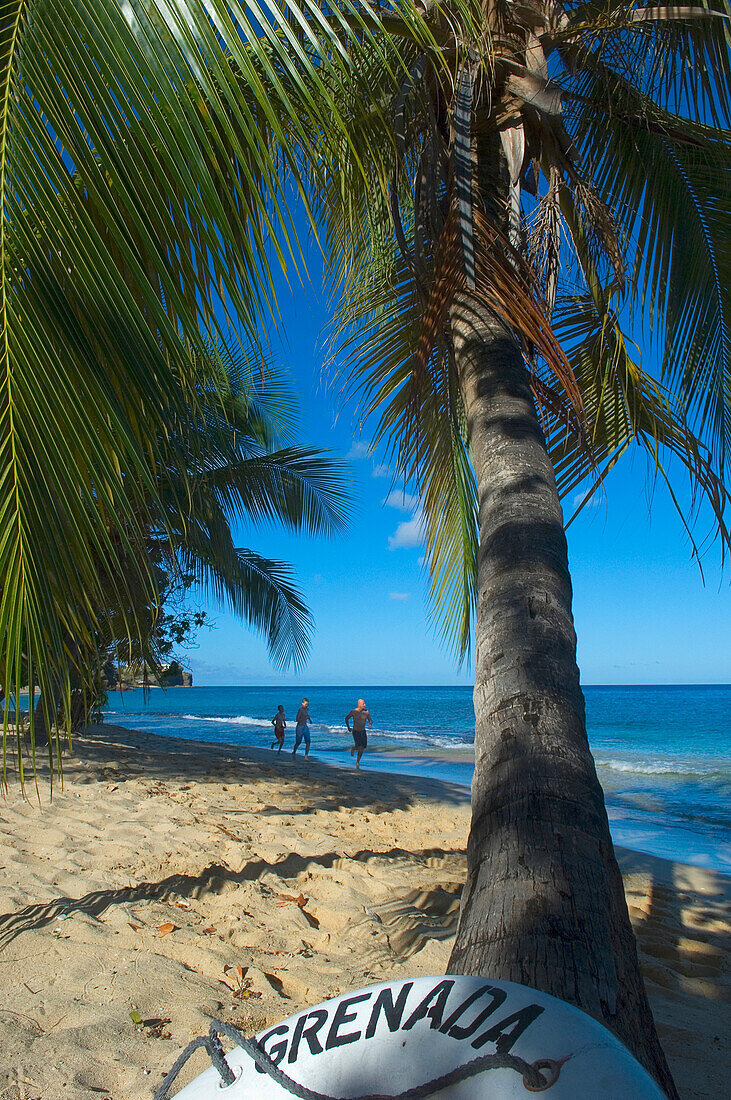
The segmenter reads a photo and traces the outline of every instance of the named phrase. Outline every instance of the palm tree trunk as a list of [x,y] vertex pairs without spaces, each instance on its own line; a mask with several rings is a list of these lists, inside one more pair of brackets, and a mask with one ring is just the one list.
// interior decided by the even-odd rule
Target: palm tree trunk
[[[53,736],[52,727],[57,715],[60,698],[54,691],[50,699],[46,698],[41,694],[35,707],[34,718],[34,742],[36,748],[47,747]],[[51,718],[51,728],[48,723],[47,718]]]
[[47,746],[49,741],[49,734],[48,725],[46,719],[46,712],[43,698],[40,696],[35,708],[34,719],[34,743],[36,748]]
[[465,296],[452,308],[451,329],[479,494],[479,550],[476,624],[475,757],[467,879],[449,972],[482,975],[525,983],[579,1006],[614,1031],[673,1098],[677,1094],[655,1030],[640,971],[619,869],[614,854],[602,792],[588,745],[571,607],[572,593],[561,506],[520,351],[501,321],[480,303]]

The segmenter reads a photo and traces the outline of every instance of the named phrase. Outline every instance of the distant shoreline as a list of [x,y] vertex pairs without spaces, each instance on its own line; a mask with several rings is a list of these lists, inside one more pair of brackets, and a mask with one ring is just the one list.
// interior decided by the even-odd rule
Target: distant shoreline
[[[731,711],[731,686],[719,685],[681,686],[599,685],[585,687],[588,733],[602,786],[615,842],[665,858],[681,858],[687,863],[731,873],[731,820],[728,803],[731,762],[727,733]],[[272,712],[283,702],[289,719],[285,747],[292,750],[292,717],[302,694],[311,698],[313,758],[348,768],[350,741],[343,717],[358,696],[366,696],[374,721],[363,766],[368,770],[445,779],[468,790],[473,780],[475,719],[471,687],[454,685],[444,688],[405,687],[392,688],[360,687],[313,688],[227,686],[223,688],[199,685],[189,693],[143,693],[142,689],[108,696],[107,720],[159,734],[239,746],[246,745],[269,749]]]
[[152,690],[156,689],[163,690],[174,690],[178,688],[182,688],[189,690],[200,685],[186,684],[165,685],[149,683],[150,684],[138,684],[123,686],[105,687],[105,694],[112,692],[122,693],[137,690]]
[[[612,837],[615,844],[657,859],[679,859],[688,865],[708,869],[720,874],[731,875],[731,864],[718,847],[710,846],[681,820],[656,820],[652,815],[632,814],[612,797],[622,787],[621,776],[610,785],[605,774],[603,786]],[[474,763],[474,749],[471,745],[459,750],[440,748],[406,750],[369,744],[362,773],[372,777],[382,776],[384,781],[403,780],[445,783],[454,789],[460,788],[469,800]],[[122,727],[141,739],[187,744],[194,749],[206,744],[213,750],[248,754],[258,762],[278,768],[282,762],[275,750],[236,741],[218,730],[215,738],[200,739],[193,726],[191,735],[159,734],[144,730],[143,723]],[[352,762],[345,739],[341,750],[329,750],[318,748],[315,732],[310,761],[310,768],[334,769],[345,776],[352,771]],[[290,759],[289,737],[283,755],[285,762]]]

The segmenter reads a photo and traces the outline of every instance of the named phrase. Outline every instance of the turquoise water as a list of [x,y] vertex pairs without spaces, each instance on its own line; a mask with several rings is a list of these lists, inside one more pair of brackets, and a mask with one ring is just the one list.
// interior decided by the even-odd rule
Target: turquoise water
[[[589,740],[604,789],[614,842],[646,852],[731,872],[731,686],[585,687]],[[313,688],[308,689],[313,723],[311,758],[350,767],[350,739],[345,727],[345,715],[363,695],[374,720],[365,767],[441,778],[469,786],[473,769],[474,715],[470,688]],[[292,747],[294,718],[301,696],[296,690],[240,687],[198,687],[190,689],[152,690],[145,702],[142,691],[109,694],[108,721],[170,736],[268,748],[272,738],[271,717],[282,702],[288,721],[285,749]]]

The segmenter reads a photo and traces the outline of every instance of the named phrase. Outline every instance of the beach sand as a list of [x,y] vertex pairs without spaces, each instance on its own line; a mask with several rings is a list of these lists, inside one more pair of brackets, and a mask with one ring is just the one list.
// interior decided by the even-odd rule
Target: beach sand
[[[268,752],[161,738],[105,724],[84,732],[51,803],[41,768],[40,807],[30,784],[26,803],[15,784],[0,805],[3,865],[0,877],[0,1100],[148,1100],[186,1042],[207,1030],[210,1017],[227,1019],[249,1034],[331,996],[390,978],[443,973],[449,957],[464,874],[469,805],[465,790],[442,782],[367,771],[355,772]],[[730,1066],[727,958],[731,881],[720,874],[622,850],[619,854],[652,1008],[682,1097],[697,1100],[727,1096]],[[178,1080],[181,1086],[209,1064],[199,1051]]]

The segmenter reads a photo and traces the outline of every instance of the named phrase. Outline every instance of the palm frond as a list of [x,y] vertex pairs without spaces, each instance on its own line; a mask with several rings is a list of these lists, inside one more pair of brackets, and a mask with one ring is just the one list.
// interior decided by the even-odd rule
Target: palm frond
[[[580,85],[586,101],[576,113],[576,137],[587,167],[603,200],[615,211],[630,260],[629,284],[633,289],[632,306],[650,325],[662,347],[662,378],[682,403],[699,436],[708,434],[718,455],[721,470],[728,467],[731,446],[731,238],[727,213],[731,202],[730,133],[693,123],[659,108],[655,103],[601,68],[586,72]],[[606,121],[600,134],[594,122],[600,109]]]
[[[437,46],[413,47],[410,57],[424,78],[386,79],[352,51],[353,131],[379,152],[371,162],[364,146],[359,176],[341,149],[329,161],[325,186],[313,179],[313,205],[325,222],[330,281],[340,298],[333,343],[364,415],[375,416],[375,439],[389,444],[392,463],[420,492],[435,615],[444,631],[464,654],[475,600],[476,506],[464,418],[451,360],[448,311],[466,288],[463,253],[475,250],[475,291],[521,343],[563,495],[582,482],[596,483],[631,445],[644,447],[668,481],[680,462],[695,480],[697,496],[708,500],[724,546],[727,534],[721,477],[731,405],[728,365],[728,220],[728,135],[710,126],[729,115],[728,18],[705,3],[671,8],[605,0],[599,3],[499,9],[499,35],[479,11],[468,28],[465,11],[442,8],[431,27]],[[664,355],[663,382],[641,370],[617,321],[612,293],[628,285],[633,309],[649,312]],[[525,264],[516,200],[525,186],[536,196],[538,221]],[[454,114],[464,57],[475,63],[473,96]],[[569,243],[578,254],[580,282],[591,290],[585,302],[568,281]],[[565,329],[573,310],[592,313],[585,339]],[[464,196],[466,180],[480,198],[455,219],[455,189]],[[527,161],[547,178],[547,191],[525,176]],[[464,134],[461,179],[455,179],[457,131]],[[447,179],[434,168],[441,157],[452,166]],[[555,302],[558,329],[548,321]],[[448,57],[449,81],[440,75]]]
[[660,5],[622,0],[597,3],[593,1],[573,8],[554,41],[575,71],[598,61],[617,76],[674,113],[689,115],[694,121],[729,127],[731,123],[731,57],[729,53],[731,38],[731,13],[725,0],[701,0],[696,4]]
[[[554,324],[571,360],[591,427],[592,456],[596,466],[591,470],[565,418],[556,416],[547,437],[561,495],[566,497],[589,479],[590,485],[581,507],[631,445],[639,445],[650,458],[653,475],[665,481],[695,553],[700,559],[700,546],[693,532],[700,502],[708,504],[713,520],[708,529],[719,537],[723,555],[731,546],[731,536],[726,519],[728,495],[710,452],[691,430],[683,409],[675,396],[641,367],[632,342],[624,334],[608,294],[602,297],[603,309],[591,294],[564,300],[554,317]],[[687,470],[691,505],[684,506],[674,487],[670,458]]]
[[220,603],[227,606],[262,635],[267,644],[271,659],[277,667],[284,669],[291,663],[296,670],[302,669],[308,655],[313,628],[311,616],[299,590],[294,583],[292,569],[287,563],[265,558],[250,550],[208,542],[197,551],[190,543],[181,554],[181,562],[206,592]]
[[[119,607],[129,639],[144,628],[133,607],[153,607],[159,598],[156,574],[145,553],[147,532],[161,524],[171,538],[187,521],[192,466],[183,427],[216,394],[222,406],[237,399],[226,373],[197,350],[235,325],[245,341],[258,342],[261,321],[276,312],[271,265],[297,267],[298,248],[280,170],[283,156],[295,187],[303,191],[290,138],[312,131],[312,114],[327,103],[333,132],[348,143],[329,87],[349,66],[343,43],[355,34],[334,10],[331,27],[312,0],[246,6],[238,0],[92,0],[0,0],[0,496],[0,683],[5,693],[4,746],[11,697],[37,682],[50,699],[60,694],[69,718],[70,667],[80,671],[94,650],[100,619]],[[164,510],[160,505],[158,472],[171,467],[184,472]],[[309,521],[322,522],[322,514],[301,496]],[[100,562],[110,563],[108,575],[100,579]],[[306,14],[320,23],[314,36]]]
[[343,473],[323,451],[303,448],[288,448],[279,451],[264,453],[236,461],[225,461],[194,476],[191,485],[191,494],[194,502],[198,493],[214,493],[228,516],[242,518],[249,522],[276,521],[295,531],[305,531],[312,535],[330,535],[344,528],[347,521],[348,495],[343,482]]

